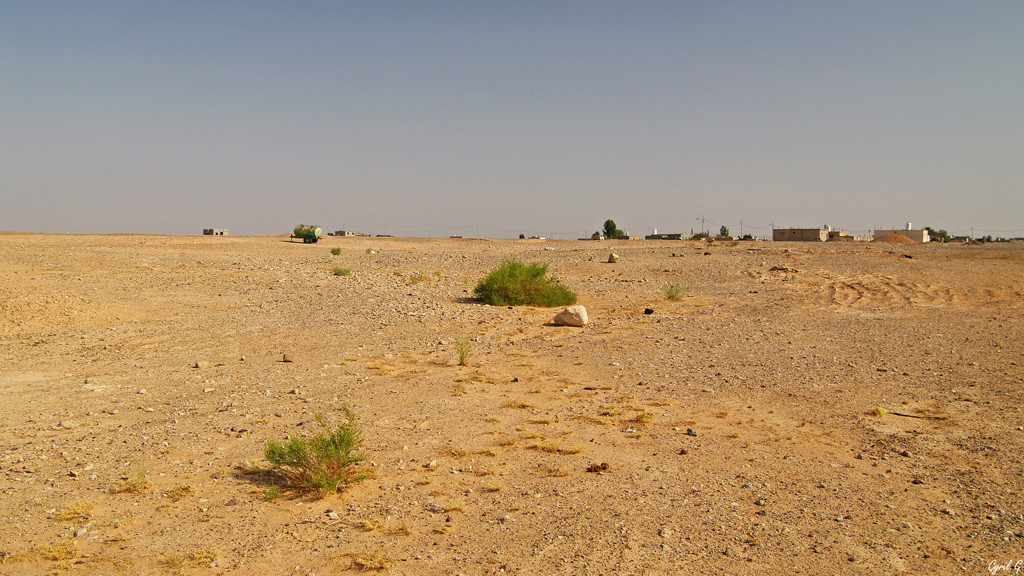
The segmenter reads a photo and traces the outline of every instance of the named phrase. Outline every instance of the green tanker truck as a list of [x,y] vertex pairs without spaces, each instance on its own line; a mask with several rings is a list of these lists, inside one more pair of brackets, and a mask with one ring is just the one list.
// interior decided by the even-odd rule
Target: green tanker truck
[[321,227],[300,224],[295,227],[291,236],[290,239],[301,238],[304,243],[316,243],[322,235]]

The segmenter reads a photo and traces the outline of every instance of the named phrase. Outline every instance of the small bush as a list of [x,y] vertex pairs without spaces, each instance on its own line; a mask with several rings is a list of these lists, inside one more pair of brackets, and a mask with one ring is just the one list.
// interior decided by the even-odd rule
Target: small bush
[[467,367],[472,345],[472,341],[468,335],[463,335],[456,338],[455,345],[458,356],[458,365]]
[[358,472],[355,465],[364,460],[364,454],[355,451],[363,442],[363,434],[356,422],[356,414],[346,405],[342,405],[346,420],[338,424],[332,432],[321,412],[314,415],[316,422],[324,432],[308,438],[292,438],[286,444],[270,439],[265,447],[265,455],[268,461],[299,485],[307,489],[334,492],[345,484],[363,480],[367,476]]
[[341,251],[340,247],[334,247],[330,249],[330,253],[335,256],[340,255]]
[[667,282],[664,286],[664,291],[666,299],[673,301],[677,301],[683,298],[684,293],[681,285],[673,282]]
[[269,484],[262,487],[262,492],[265,499],[269,502],[276,500],[280,496],[281,492],[280,488],[273,484]]
[[349,268],[341,267],[334,267],[331,272],[336,276],[347,276],[351,274],[351,270]]
[[134,477],[123,476],[120,481],[110,488],[110,493],[125,493],[140,494],[150,489],[152,485],[146,474],[146,471],[143,469],[138,471]]
[[505,261],[498,269],[494,270],[478,283],[474,290],[474,295],[488,304],[497,306],[526,305],[545,307],[554,307],[570,305],[576,302],[576,294],[553,278],[546,278],[547,265],[538,263],[528,265],[515,261]]

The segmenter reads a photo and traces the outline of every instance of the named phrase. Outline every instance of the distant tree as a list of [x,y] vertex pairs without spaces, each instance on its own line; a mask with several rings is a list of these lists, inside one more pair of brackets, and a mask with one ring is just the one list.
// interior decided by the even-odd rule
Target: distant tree
[[946,230],[936,230],[929,227],[925,227],[925,230],[929,233],[929,237],[934,240],[941,242],[949,242],[952,238]]
[[525,234],[522,233],[519,235],[519,239],[525,239]]
[[691,236],[691,239],[696,240],[701,240],[705,239],[709,237],[709,234],[705,232],[699,232],[701,233],[696,233]]
[[609,219],[605,221],[603,228],[605,238],[610,239],[615,239],[622,238],[626,237],[626,233],[618,228],[613,220]]
[[724,225],[720,227],[719,236],[725,237],[730,236],[729,228]]
[[615,238],[616,224],[613,220],[609,219],[605,221],[603,228],[605,238],[611,239]]

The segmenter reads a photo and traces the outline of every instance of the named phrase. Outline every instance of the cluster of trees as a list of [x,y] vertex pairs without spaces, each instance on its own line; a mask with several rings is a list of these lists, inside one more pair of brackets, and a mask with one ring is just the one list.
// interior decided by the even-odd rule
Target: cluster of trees
[[618,229],[614,221],[610,219],[605,221],[603,228],[604,235],[606,239],[615,239],[628,238],[628,235],[622,229]]
[[936,241],[943,242],[949,242],[952,238],[946,230],[936,230],[930,227],[926,226],[925,229],[929,234],[930,238]]

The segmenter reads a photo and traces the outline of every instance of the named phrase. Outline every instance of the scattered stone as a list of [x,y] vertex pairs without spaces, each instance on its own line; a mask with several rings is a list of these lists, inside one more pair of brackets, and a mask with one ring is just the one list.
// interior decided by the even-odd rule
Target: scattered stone
[[912,457],[912,453],[908,450],[904,450],[900,452],[900,455],[904,457]]
[[646,315],[652,315],[654,312],[655,311],[651,308],[645,308],[643,312]]
[[619,259],[618,255],[614,253],[610,253],[610,254],[607,261],[609,263],[616,263]]
[[282,362],[287,363],[292,363],[293,359],[289,354],[285,353],[283,356]]
[[608,470],[609,466],[607,462],[603,462],[599,464],[594,463],[589,466],[587,470],[589,472],[596,472],[598,473],[603,471]]
[[663,538],[666,538],[671,536],[676,532],[670,528],[664,527],[659,530],[659,531],[658,535]]
[[83,527],[76,530],[74,534],[75,537],[80,537],[86,534],[88,531],[87,529]]
[[437,461],[436,459],[426,462],[423,466],[424,468],[431,469],[431,470],[436,468],[437,466]]
[[762,507],[766,505],[766,504],[765,500],[758,498],[760,499],[755,500],[754,504],[757,506],[761,506]]
[[146,389],[144,388],[140,388],[137,393],[141,395],[144,394],[146,394]]
[[581,305],[575,305],[566,308],[554,317],[553,322],[558,325],[580,327],[586,326],[589,321],[586,309]]
[[696,437],[697,435],[697,433],[691,428],[687,428],[686,433],[687,436]]
[[685,448],[681,448],[678,453],[678,454],[682,455],[686,455],[688,454],[688,450]]
[[340,517],[336,512],[330,511],[328,513],[327,511],[327,516],[331,519],[337,519]]
[[70,429],[74,427],[74,423],[73,422],[64,420],[59,422],[58,427],[66,429]]
[[194,369],[204,369],[209,367],[210,363],[207,361],[197,361],[193,366]]

